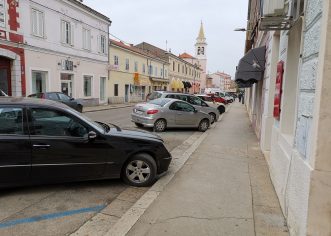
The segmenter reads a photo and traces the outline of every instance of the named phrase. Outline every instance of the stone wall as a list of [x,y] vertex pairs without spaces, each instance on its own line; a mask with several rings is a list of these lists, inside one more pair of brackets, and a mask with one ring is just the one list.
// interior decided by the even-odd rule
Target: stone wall
[[321,32],[322,6],[322,0],[308,0],[306,4],[306,8],[304,26],[302,60],[299,76],[299,82],[298,105],[297,116],[296,133],[295,144],[296,148],[303,157],[303,158],[308,159],[310,136],[310,129],[313,117],[314,103],[315,92],[317,71]]

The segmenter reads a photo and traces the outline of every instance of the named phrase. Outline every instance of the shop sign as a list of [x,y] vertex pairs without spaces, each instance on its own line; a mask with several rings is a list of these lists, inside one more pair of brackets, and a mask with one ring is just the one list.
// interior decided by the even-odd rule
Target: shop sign
[[73,71],[74,65],[73,61],[67,60],[62,60],[62,70],[69,71]]
[[283,61],[279,61],[277,65],[277,74],[275,91],[274,104],[274,109],[273,114],[274,118],[278,120],[280,119],[281,107],[282,88],[283,75],[284,71],[284,63]]

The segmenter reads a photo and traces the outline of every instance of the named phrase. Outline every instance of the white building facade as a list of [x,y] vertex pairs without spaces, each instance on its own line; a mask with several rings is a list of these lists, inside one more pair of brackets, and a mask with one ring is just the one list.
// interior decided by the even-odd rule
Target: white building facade
[[[265,46],[265,65],[257,65],[252,62],[253,72],[257,72],[256,68],[265,66],[264,75],[252,85],[240,83],[239,85],[247,86],[245,99],[248,112],[254,129],[260,141],[261,148],[264,153],[269,166],[270,174],[291,235],[331,235],[331,189],[330,185],[331,177],[331,140],[330,136],[331,120],[331,113],[328,105],[331,97],[331,75],[330,71],[331,59],[330,49],[331,45],[331,0],[295,0],[289,1],[278,7],[277,13],[284,11],[285,14],[281,17],[275,15],[271,8],[267,9],[271,1],[265,0],[263,8],[264,16],[260,22],[254,22],[255,15],[251,17],[248,26],[252,30],[252,34],[248,33],[248,38],[253,39],[252,46],[254,51]],[[256,0],[250,0],[251,7],[256,5]],[[280,18],[284,18],[277,23]]]
[[26,88],[26,95],[41,92],[56,91],[60,91],[75,98],[79,98],[84,100],[85,105],[95,105],[107,102],[108,64],[108,43],[109,27],[111,23],[109,18],[99,13],[76,0],[63,0],[65,1],[51,0],[46,1],[38,0],[31,1],[27,0],[21,0],[20,3],[22,28],[24,29]]

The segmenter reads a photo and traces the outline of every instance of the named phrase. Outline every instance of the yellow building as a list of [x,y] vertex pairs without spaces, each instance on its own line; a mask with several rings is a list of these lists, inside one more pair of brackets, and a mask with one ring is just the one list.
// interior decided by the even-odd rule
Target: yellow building
[[145,42],[143,42],[135,46],[137,47],[158,57],[168,62],[169,62],[169,79],[170,83],[167,89],[171,91],[193,93],[199,93],[200,89],[201,80],[201,76],[203,71],[197,59],[193,57],[186,53],[181,55],[177,56],[167,51]]
[[169,83],[168,75],[169,67],[169,63],[132,45],[127,44],[113,40],[110,40],[109,47],[109,81],[108,85],[109,103],[115,103],[138,102],[145,100],[147,94],[155,90],[166,90]]

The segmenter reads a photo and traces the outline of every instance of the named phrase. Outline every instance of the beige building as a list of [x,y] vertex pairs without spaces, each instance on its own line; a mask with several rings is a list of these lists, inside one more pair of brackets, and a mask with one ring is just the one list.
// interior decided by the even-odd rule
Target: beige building
[[114,103],[137,102],[145,100],[146,95],[152,91],[157,90],[166,90],[169,83],[169,63],[166,61],[161,59],[134,46],[113,40],[110,40],[109,47],[109,78],[108,87],[109,103]]
[[[180,57],[185,54],[178,56],[173,54],[162,49],[147,43],[143,42],[135,46],[141,49],[148,53],[150,53],[168,62],[169,64],[169,84],[166,90],[173,91],[192,93],[200,91],[201,77],[202,71],[199,66],[195,63],[191,63]],[[186,55],[191,56],[187,54]]]

